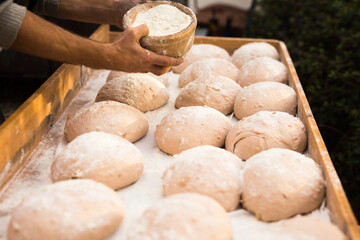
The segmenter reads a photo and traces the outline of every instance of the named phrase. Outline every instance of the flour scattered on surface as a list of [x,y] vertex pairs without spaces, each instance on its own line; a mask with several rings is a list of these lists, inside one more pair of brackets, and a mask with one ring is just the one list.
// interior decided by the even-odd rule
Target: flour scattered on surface
[[149,36],[164,36],[173,34],[179,32],[189,26],[191,22],[191,17],[181,11],[177,8],[173,6],[166,4],[162,4],[154,7],[148,10],[137,15],[132,27],[135,27],[144,24],[148,25],[149,31]]

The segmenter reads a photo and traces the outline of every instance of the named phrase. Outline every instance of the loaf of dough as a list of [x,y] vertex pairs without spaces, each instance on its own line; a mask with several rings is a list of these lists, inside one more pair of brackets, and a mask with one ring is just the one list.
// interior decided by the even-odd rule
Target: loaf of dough
[[57,156],[51,167],[51,177],[53,182],[63,181],[64,180],[81,178],[90,179],[100,182],[115,190],[122,188],[138,180],[142,173],[144,168],[144,161],[141,152],[131,143],[120,136],[103,132],[91,132],[80,135],[66,146],[64,151]]
[[243,167],[243,162],[235,155],[221,148],[206,145],[192,148],[184,151],[179,154],[174,156],[174,163],[165,170],[163,177],[163,188],[165,196],[186,192],[194,192],[208,196],[216,200],[228,211],[234,210],[239,204],[241,191],[240,172]]
[[93,131],[101,131],[118,135],[126,139],[131,142],[134,142],[146,135],[149,127],[146,116],[141,112],[135,108],[115,101],[101,101],[103,102],[98,102],[88,107],[84,107],[74,114],[68,116],[64,131],[67,142],[71,141],[81,134]]
[[287,85],[275,82],[259,82],[243,88],[238,93],[235,100],[234,107],[234,113],[238,119],[252,115],[260,111],[282,111],[294,115],[296,111],[297,101],[296,91],[292,88]]
[[164,85],[154,78],[148,75],[144,74],[126,74],[119,78],[115,78],[108,82],[102,87],[98,93],[96,98],[96,102],[110,100],[119,102],[127,104],[138,109],[143,112],[151,111],[160,107],[164,105],[168,102],[169,96],[168,90]]
[[281,148],[290,149],[295,151],[302,152],[305,150],[307,142],[306,128],[300,119],[284,112],[272,111],[261,111],[248,117],[244,118],[234,125],[229,132],[226,138],[226,149],[229,151],[234,153],[242,159],[246,160],[255,154],[271,148]]
[[232,59],[233,64],[239,68],[239,69],[247,63],[252,60],[259,57],[267,57],[272,58],[276,60],[280,60],[280,56],[276,48],[269,44],[264,42],[252,42],[254,43],[249,43],[242,46],[233,52]]
[[237,83],[230,79],[226,77],[220,76],[213,76],[206,78],[201,78],[192,82],[188,84],[181,90],[176,99],[175,104],[176,108],[191,106],[206,106],[211,107],[221,112],[226,115],[233,111],[234,102],[237,94],[241,88]]
[[286,66],[281,62],[268,57],[261,57],[250,61],[244,65],[240,69],[237,77],[237,81],[242,87],[250,85],[259,82],[267,82],[265,81],[277,82],[287,84],[288,80],[288,72]]
[[171,113],[162,119],[159,125],[156,126],[155,134],[155,140],[159,148],[163,151],[172,155],[179,153],[190,148],[202,145],[210,145],[218,147],[222,147],[224,144],[225,138],[231,126],[230,124],[230,120],[220,112],[210,107],[198,106],[192,106],[190,107],[183,107]]
[[228,240],[232,239],[232,228],[230,220],[222,206],[218,202],[207,196],[194,193],[182,193],[173,195],[161,200],[146,210],[131,226],[127,235],[127,240],[179,240],[183,239],[190,240]]
[[168,75],[167,73],[160,76],[158,76],[150,72],[146,73],[130,73],[119,71],[110,71],[110,72],[107,78],[106,82],[107,82],[115,78],[130,74],[131,75],[135,74],[139,74],[146,75],[152,77],[156,79],[166,86],[168,85]]
[[215,45],[209,44],[194,44],[184,59],[183,63],[177,66],[173,66],[172,69],[175,73],[180,73],[188,66],[194,62],[205,59],[214,58],[221,58],[226,60],[230,60],[230,58],[229,54],[226,50]]
[[114,232],[122,221],[124,214],[124,205],[120,197],[111,189],[100,183],[97,183],[91,180],[80,179],[76,180],[68,180],[45,186],[25,199],[13,212],[8,226],[7,237],[10,240],[31,240],[36,239],[59,240],[69,239],[86,240],[100,240],[105,238]]
[[263,221],[276,221],[290,217],[300,213],[307,213],[314,210],[319,207],[324,198],[325,186],[325,182],[320,168],[312,159],[292,150],[275,148],[256,154],[247,160],[243,173],[243,187],[242,202],[245,209],[256,214],[257,218]]
[[212,58],[210,59],[206,59],[194,62],[185,69],[181,74],[178,81],[181,88],[185,86],[189,83],[200,78],[208,78],[212,76],[222,76],[227,77],[235,81],[236,81],[238,73],[238,69],[230,62],[226,60],[218,58]]

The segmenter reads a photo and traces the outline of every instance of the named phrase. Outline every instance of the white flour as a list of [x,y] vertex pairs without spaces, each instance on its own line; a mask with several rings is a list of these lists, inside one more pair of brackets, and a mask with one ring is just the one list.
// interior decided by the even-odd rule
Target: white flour
[[181,11],[177,8],[173,6],[166,4],[162,4],[154,7],[148,10],[137,15],[132,27],[138,26],[142,24],[146,24],[149,29],[149,36],[164,36],[173,34],[179,32],[189,26],[191,22],[191,17]]

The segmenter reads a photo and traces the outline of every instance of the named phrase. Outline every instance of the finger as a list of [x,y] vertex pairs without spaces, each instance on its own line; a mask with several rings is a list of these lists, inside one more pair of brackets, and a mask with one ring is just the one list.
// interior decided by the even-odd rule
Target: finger
[[149,33],[149,29],[147,25],[145,24],[141,24],[143,25],[140,25],[136,27],[128,28],[128,31],[132,31],[133,37],[137,40],[138,40],[142,37],[147,36]]
[[154,74],[159,76],[164,74],[170,71],[171,67],[166,67],[155,65],[151,65],[149,69],[150,72],[154,73]]
[[161,55],[155,54],[157,53],[150,52],[149,57],[149,61],[153,64],[161,66],[176,66],[182,63],[183,61],[183,59],[181,58],[175,58]]

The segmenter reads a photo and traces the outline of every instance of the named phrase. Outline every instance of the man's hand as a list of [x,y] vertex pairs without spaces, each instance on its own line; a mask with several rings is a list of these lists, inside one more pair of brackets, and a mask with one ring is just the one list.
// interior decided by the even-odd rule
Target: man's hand
[[133,28],[128,28],[122,33],[119,36],[115,42],[108,44],[106,55],[110,57],[108,59],[110,64],[109,68],[111,69],[124,71],[131,72],[151,72],[157,75],[163,74],[169,71],[171,66],[176,66],[183,62],[183,59],[179,58],[175,58],[159,55],[155,53],[145,49],[141,47],[139,43],[139,39],[144,36],[148,35],[149,31],[148,27],[145,25],[141,25]]

